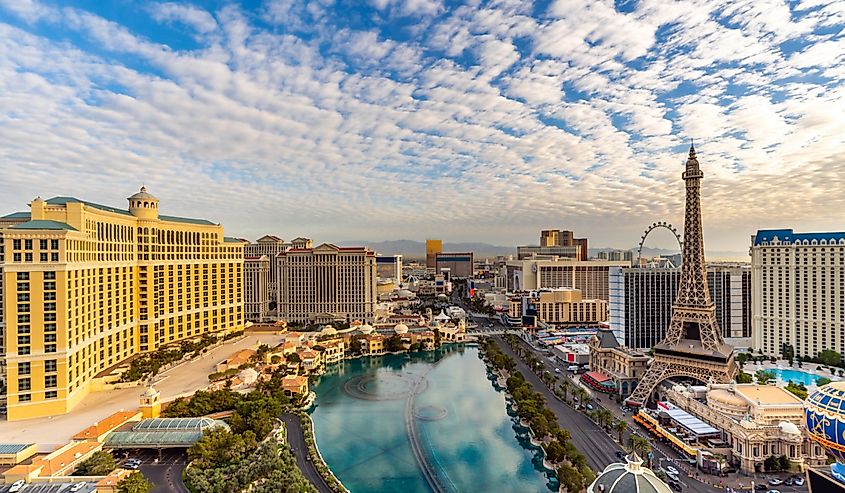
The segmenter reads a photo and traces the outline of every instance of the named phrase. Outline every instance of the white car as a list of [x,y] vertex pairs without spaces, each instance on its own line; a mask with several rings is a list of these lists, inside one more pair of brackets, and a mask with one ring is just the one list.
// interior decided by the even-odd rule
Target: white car
[[769,484],[773,486],[777,486],[783,484],[783,481],[777,478],[773,478],[768,481]]
[[799,477],[794,479],[793,484],[797,486],[803,486],[805,482],[804,478]]
[[69,491],[72,492],[77,492],[87,486],[87,482],[79,482],[81,483],[76,483],[71,487]]
[[14,493],[20,491],[23,487],[25,485],[25,481],[23,480],[18,480],[12,484],[9,490],[10,493]]

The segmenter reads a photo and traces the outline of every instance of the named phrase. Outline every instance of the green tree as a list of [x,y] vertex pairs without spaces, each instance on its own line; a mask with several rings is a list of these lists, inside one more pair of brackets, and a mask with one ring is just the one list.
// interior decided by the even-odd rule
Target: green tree
[[583,477],[579,470],[568,464],[564,464],[558,469],[557,473],[558,479],[565,490],[571,493],[576,493],[581,491],[585,486]]
[[117,493],[149,493],[152,489],[154,485],[140,472],[134,472],[117,483]]
[[651,446],[647,439],[643,437],[636,435],[631,435],[629,439],[629,445],[630,451],[636,453],[642,457],[643,457],[651,450]]
[[286,360],[291,363],[299,363],[301,362],[301,358],[298,354],[294,352],[295,353],[291,353],[286,356]]
[[116,463],[114,458],[110,453],[103,451],[97,451],[79,465],[73,474],[73,476],[105,476],[112,472],[116,467]]
[[829,384],[831,381],[830,379],[825,377],[821,377],[816,381],[816,385],[819,387]]
[[623,420],[618,420],[613,427],[616,432],[618,437],[618,441],[621,445],[623,443],[623,439],[624,433],[627,430],[628,426],[627,422]]
[[836,366],[840,364],[841,360],[841,356],[838,352],[828,349],[826,349],[817,354],[818,360],[823,364],[829,366]]
[[737,374],[736,379],[737,383],[751,383],[753,380],[752,376],[749,374],[741,371]]
[[804,401],[807,398],[808,392],[806,388],[803,384],[797,384],[791,381],[790,381],[785,388],[788,391],[792,393]]
[[791,464],[787,456],[786,455],[782,455],[777,458],[779,470],[784,471],[786,471],[790,469]]
[[773,372],[764,370],[759,370],[754,374],[759,384],[764,385],[771,381],[775,380],[775,375]]
[[749,358],[749,354],[747,353],[740,353],[738,354],[737,354],[735,359],[740,368],[742,368],[748,360]]

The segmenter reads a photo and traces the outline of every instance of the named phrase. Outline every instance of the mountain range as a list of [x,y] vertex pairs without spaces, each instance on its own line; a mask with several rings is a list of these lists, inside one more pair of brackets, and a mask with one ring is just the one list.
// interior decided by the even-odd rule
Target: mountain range
[[[406,260],[425,260],[425,242],[404,239],[382,241],[352,240],[339,242],[337,246],[357,246],[364,245],[377,252],[384,255],[403,255]],[[481,259],[491,257],[512,255],[516,257],[516,246],[501,246],[480,242],[462,242],[455,243],[443,242],[443,252],[473,252],[477,259]],[[749,261],[747,252],[728,251],[706,251],[707,260]],[[677,254],[678,250],[644,247],[642,256],[649,257]],[[589,253],[592,258],[602,251],[620,250],[616,248],[590,248]],[[632,251],[637,249],[633,246]]]

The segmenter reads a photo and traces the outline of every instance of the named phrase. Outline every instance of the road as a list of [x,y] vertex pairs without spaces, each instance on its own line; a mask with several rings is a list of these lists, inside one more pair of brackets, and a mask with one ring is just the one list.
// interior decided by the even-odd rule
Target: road
[[497,341],[502,351],[514,359],[518,369],[532,386],[545,397],[548,407],[555,413],[562,428],[570,431],[573,445],[586,456],[590,467],[597,471],[602,471],[609,463],[618,462],[615,452],[623,450],[617,443],[594,423],[582,414],[574,410],[559,400],[552,392],[529,368],[513,351],[504,341],[501,336],[492,336]]
[[321,493],[333,493],[332,490],[317,470],[312,461],[308,460],[308,449],[305,443],[304,432],[299,417],[293,414],[286,413],[281,415],[280,419],[284,422],[286,429],[287,440],[295,457],[297,465],[307,480]]
[[158,461],[158,455],[155,451],[147,450],[131,454],[132,457],[140,459],[142,463],[138,469],[154,486],[150,493],[191,493],[183,482],[182,474],[187,464],[187,458],[184,450],[166,450],[162,452],[161,459]]

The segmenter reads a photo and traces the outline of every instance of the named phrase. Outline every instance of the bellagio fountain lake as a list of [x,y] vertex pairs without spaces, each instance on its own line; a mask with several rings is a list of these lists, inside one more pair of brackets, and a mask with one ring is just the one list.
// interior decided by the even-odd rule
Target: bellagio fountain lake
[[435,351],[368,357],[345,361],[329,367],[314,389],[317,395],[312,415],[317,444],[328,466],[352,493],[408,493],[486,491],[557,492],[558,485],[553,473],[542,466],[542,451],[530,444],[527,430],[519,424],[508,408],[503,392],[495,389],[476,345],[448,345]]

